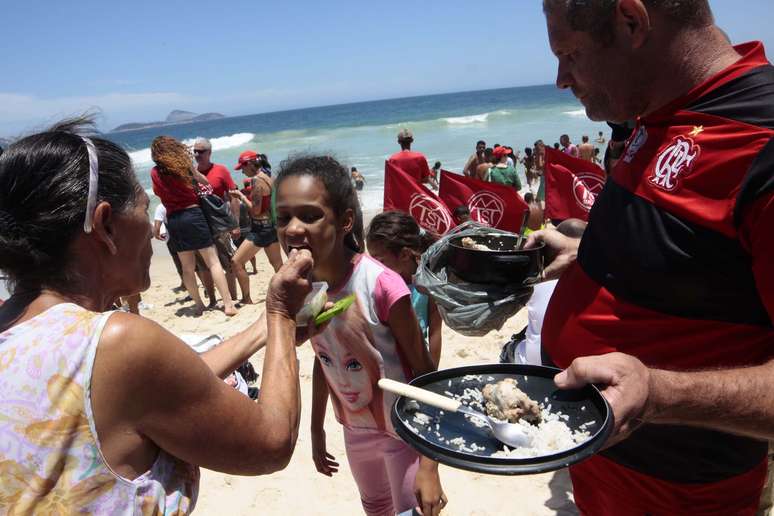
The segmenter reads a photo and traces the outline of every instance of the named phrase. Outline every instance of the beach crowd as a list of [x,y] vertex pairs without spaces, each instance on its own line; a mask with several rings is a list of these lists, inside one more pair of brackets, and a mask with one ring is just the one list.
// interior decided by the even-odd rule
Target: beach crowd
[[[195,509],[201,468],[241,475],[268,475],[288,467],[296,444],[302,411],[297,346],[313,348],[311,439],[315,468],[326,477],[338,473],[339,463],[329,450],[325,414],[330,400],[363,511],[368,515],[439,514],[462,493],[445,493],[437,463],[398,438],[389,415],[397,396],[377,387],[382,377],[406,383],[441,366],[441,316],[435,300],[412,284],[420,256],[436,240],[407,213],[392,211],[377,214],[366,224],[358,195],[366,178],[329,155],[293,154],[274,168],[259,149],[245,150],[231,167],[245,176],[238,188],[227,165],[212,163],[210,141],[198,137],[191,147],[164,135],[151,144],[153,193],[162,201],[149,223],[149,197],[140,186],[125,149],[95,134],[90,119],[69,120],[12,143],[0,157],[0,269],[8,277],[11,295],[0,307],[0,514],[185,514]],[[614,415],[613,433],[602,452],[569,468],[578,511],[588,515],[725,514],[752,515],[766,510],[769,443],[774,435],[774,173],[774,71],[758,41],[734,46],[714,23],[708,0],[544,0],[549,42],[558,60],[557,85],[573,91],[591,119],[610,123],[611,134],[583,135],[577,145],[564,133],[553,148],[604,168],[608,179],[586,221],[545,221],[545,142],[519,150],[479,140],[461,172],[466,176],[515,188],[530,207],[526,248],[545,245],[546,271],[527,305],[531,320],[521,340],[502,352],[504,361],[558,366],[555,382],[560,390],[599,385]],[[166,242],[191,306],[182,315],[197,317],[214,308],[231,317],[259,300],[252,294],[248,265],[262,249],[274,271],[260,316],[247,328],[199,355],[155,321],[116,309],[123,299],[137,312],[140,293],[149,288],[153,238]],[[412,148],[415,134],[403,128],[396,137],[400,148],[387,161],[437,190],[440,167]],[[263,353],[260,389],[251,400],[227,380],[259,350]],[[306,312],[308,294],[327,288],[326,310],[346,301],[351,307],[325,322]],[[454,215],[461,223],[470,215],[460,208]]]

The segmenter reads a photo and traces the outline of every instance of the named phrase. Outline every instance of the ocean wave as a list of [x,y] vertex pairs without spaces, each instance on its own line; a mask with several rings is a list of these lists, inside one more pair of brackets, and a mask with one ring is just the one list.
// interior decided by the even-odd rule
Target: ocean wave
[[586,110],[584,109],[577,109],[579,110],[564,111],[563,114],[574,117],[585,117],[586,115]]
[[467,116],[455,117],[443,118],[442,120],[451,125],[463,125],[481,123],[486,123],[491,113],[480,114]]
[[[218,151],[244,145],[253,140],[255,136],[253,133],[237,133],[232,135],[214,138],[210,139],[213,151]],[[147,165],[152,163],[151,152],[150,148],[145,148],[140,150],[129,152],[130,157],[135,166],[142,165]],[[195,143],[195,138],[183,140],[184,144],[191,146]]]

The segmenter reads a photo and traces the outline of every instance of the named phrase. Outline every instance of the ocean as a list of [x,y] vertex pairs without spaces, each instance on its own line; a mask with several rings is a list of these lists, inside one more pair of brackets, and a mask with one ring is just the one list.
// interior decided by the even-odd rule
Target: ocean
[[400,148],[396,142],[397,131],[405,126],[414,132],[413,150],[424,152],[431,166],[438,160],[446,170],[460,172],[474,150],[476,141],[482,139],[491,147],[496,143],[522,150],[541,138],[548,146],[558,141],[561,134],[567,133],[574,143],[579,143],[582,135],[587,135],[594,141],[599,131],[609,134],[607,125],[588,120],[582,107],[570,92],[557,89],[554,84],[382,100],[233,117],[209,121],[106,134],[108,138],[120,144],[129,152],[142,185],[151,194],[150,170],[153,165],[150,155],[150,142],[158,135],[170,135],[191,144],[197,136],[207,137],[213,145],[212,160],[229,168],[235,181],[239,184],[243,176],[233,168],[241,151],[250,149],[267,155],[275,171],[284,159],[295,153],[331,153],[347,166],[356,166],[367,181],[360,200],[367,210],[378,210],[382,207],[384,161]]

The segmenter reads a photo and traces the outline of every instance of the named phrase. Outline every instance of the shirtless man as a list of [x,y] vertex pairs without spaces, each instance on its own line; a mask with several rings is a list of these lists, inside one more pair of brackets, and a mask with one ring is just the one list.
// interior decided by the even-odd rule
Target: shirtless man
[[476,167],[487,161],[485,155],[486,145],[485,141],[481,140],[476,143],[476,152],[470,156],[463,170],[463,174],[468,177],[476,177]]
[[488,181],[488,177],[490,168],[495,164],[493,161],[493,148],[486,148],[484,154],[484,160],[480,164],[475,167],[475,174],[473,177],[482,181]]
[[582,143],[578,147],[579,157],[584,160],[589,161],[593,161],[595,146],[589,142],[589,136],[585,135],[582,138]]

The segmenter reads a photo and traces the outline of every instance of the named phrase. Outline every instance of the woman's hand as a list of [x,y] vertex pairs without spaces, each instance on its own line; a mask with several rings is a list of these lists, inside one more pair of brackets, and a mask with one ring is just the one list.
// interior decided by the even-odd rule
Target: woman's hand
[[233,198],[235,198],[239,200],[243,200],[246,199],[246,198],[242,192],[238,190],[228,190],[228,195]]
[[311,290],[311,283],[308,278],[313,266],[312,254],[307,250],[300,250],[293,249],[287,260],[276,274],[271,279],[266,299],[266,313],[271,314],[277,314],[292,320],[303,305],[305,297]]
[[333,474],[338,472],[339,465],[334,456],[327,452],[326,447],[326,436],[324,430],[312,430],[312,446],[313,458],[317,471],[322,474],[331,477]]
[[446,505],[448,501],[443,491],[440,481],[437,463],[423,457],[420,461],[420,465],[415,480],[414,491],[417,501],[419,507],[423,516],[437,516]]

